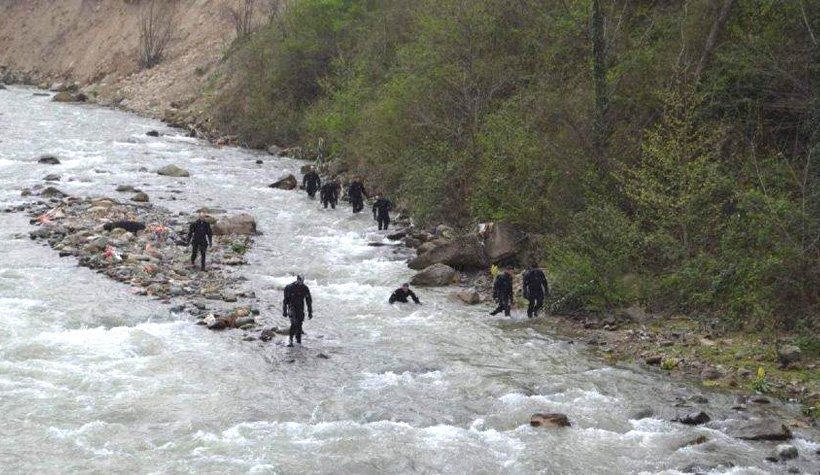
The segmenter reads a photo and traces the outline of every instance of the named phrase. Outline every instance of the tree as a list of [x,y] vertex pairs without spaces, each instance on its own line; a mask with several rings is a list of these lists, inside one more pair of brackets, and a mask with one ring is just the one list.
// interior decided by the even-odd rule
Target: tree
[[166,48],[171,38],[174,27],[175,5],[172,1],[151,0],[142,7],[139,32],[139,64],[141,69],[149,69],[160,63]]
[[[241,39],[247,36],[253,31],[254,25],[254,15],[256,4],[256,0],[242,0],[241,6],[236,7],[229,5],[225,5],[223,10],[225,15],[231,22],[235,29],[237,39]],[[275,8],[271,6],[271,12],[276,12]]]

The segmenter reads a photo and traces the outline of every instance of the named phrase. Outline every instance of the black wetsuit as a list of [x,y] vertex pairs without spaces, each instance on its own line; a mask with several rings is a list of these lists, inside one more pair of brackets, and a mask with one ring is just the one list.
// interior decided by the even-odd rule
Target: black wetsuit
[[305,303],[307,304],[308,318],[312,318],[312,300],[309,288],[302,282],[297,281],[287,285],[284,289],[283,316],[289,317],[291,325],[289,332],[289,339],[291,344],[295,336],[297,343],[301,344],[302,326],[305,316]]
[[304,175],[303,180],[303,185],[307,191],[309,197],[314,198],[316,193],[319,189],[321,185],[321,179],[316,171],[310,171]]
[[549,294],[549,286],[545,275],[541,269],[533,268],[526,273],[523,280],[524,297],[529,301],[527,312],[529,318],[535,317],[543,305],[545,297]]
[[392,203],[388,199],[381,197],[376,200],[373,205],[373,215],[375,220],[377,220],[379,230],[387,230],[390,222],[389,212],[392,208]]
[[201,269],[205,271],[205,257],[208,246],[212,244],[212,232],[210,224],[202,219],[199,219],[190,225],[186,244],[192,244],[191,265],[195,263],[197,254],[199,253],[201,258]]
[[336,182],[333,181],[325,183],[321,188],[320,191],[320,198],[325,209],[330,205],[332,209],[335,209],[336,205],[338,202],[340,191],[340,185]]
[[350,183],[348,190],[348,195],[353,208],[353,212],[357,213],[362,211],[364,207],[364,197],[366,196],[366,192],[364,187],[362,183],[358,181],[354,181]]
[[497,308],[491,312],[491,315],[495,315],[503,310],[506,316],[510,316],[511,306],[513,295],[513,283],[512,276],[507,274],[505,271],[496,277],[493,290],[493,297],[498,304]]
[[408,288],[400,287],[394,291],[391,295],[389,299],[389,303],[392,304],[396,302],[408,303],[408,296],[417,304],[421,304],[418,298],[414,292]]

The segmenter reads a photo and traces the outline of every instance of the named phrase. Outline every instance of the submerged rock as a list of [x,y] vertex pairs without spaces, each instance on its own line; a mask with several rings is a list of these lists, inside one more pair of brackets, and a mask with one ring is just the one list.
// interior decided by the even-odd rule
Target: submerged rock
[[288,174],[268,186],[272,188],[287,190],[292,190],[297,188],[298,182],[294,175]]
[[37,161],[41,164],[58,165],[62,162],[55,156],[51,155],[44,155],[40,157],[39,157]]
[[674,421],[679,422],[686,425],[699,425],[704,424],[710,421],[711,417],[703,411],[692,413],[677,417]]
[[740,439],[760,441],[760,440],[775,441],[788,440],[792,438],[792,434],[788,427],[780,421],[772,418],[761,418],[763,419],[737,420],[728,421],[727,426],[727,433],[732,436]]
[[559,413],[539,413],[531,415],[530,425],[534,427],[570,427],[571,425],[567,416]]
[[189,171],[172,164],[158,169],[156,173],[162,176],[177,177],[189,177],[190,175]]

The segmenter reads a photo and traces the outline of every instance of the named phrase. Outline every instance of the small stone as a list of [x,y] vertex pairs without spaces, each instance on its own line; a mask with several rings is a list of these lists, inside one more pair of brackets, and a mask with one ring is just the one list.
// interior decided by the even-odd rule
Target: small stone
[[131,185],[118,185],[115,191],[120,192],[133,192],[138,191]]
[[221,299],[226,302],[237,302],[237,297],[235,294],[231,293],[224,293],[221,295]]
[[687,442],[680,447],[686,447],[698,445],[705,443],[709,440],[708,439],[705,435],[700,435],[694,439]]
[[710,381],[720,379],[721,375],[720,371],[716,368],[708,366],[703,368],[700,374],[700,379],[706,381]]
[[662,361],[662,357],[660,356],[652,356],[647,358],[646,358],[645,362],[647,365],[656,366],[660,365]]
[[131,201],[138,202],[148,202],[149,198],[147,194],[143,192],[139,192],[137,193],[131,197]]
[[674,342],[673,342],[669,340],[664,340],[660,342],[659,341],[659,346],[664,347],[669,347],[674,345]]
[[155,130],[151,130],[151,131],[146,132],[146,135],[150,137],[159,137],[160,135],[160,133],[159,132]]
[[263,162],[262,160],[256,160],[255,163],[260,165],[264,163]]
[[771,402],[768,398],[761,396],[755,396],[751,398],[750,397],[750,402],[757,404],[770,404]]
[[324,359],[329,359],[329,356],[323,353],[316,354],[317,358]]
[[45,181],[59,181],[61,180],[61,176],[57,174],[48,174],[42,179]]
[[175,165],[171,164],[161,168],[157,170],[157,174],[162,176],[177,177],[189,177],[191,173],[186,170]]

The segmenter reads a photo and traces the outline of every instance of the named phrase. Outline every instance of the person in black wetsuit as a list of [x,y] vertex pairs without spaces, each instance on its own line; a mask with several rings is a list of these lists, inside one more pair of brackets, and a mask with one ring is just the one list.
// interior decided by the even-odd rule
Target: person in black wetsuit
[[404,283],[401,287],[395,290],[391,295],[389,299],[389,303],[392,304],[396,302],[408,303],[408,296],[417,304],[422,304],[414,292],[410,289],[408,283]]
[[210,224],[206,221],[204,213],[199,213],[198,219],[190,224],[186,244],[192,244],[191,266],[194,266],[198,252],[201,258],[201,270],[205,271],[205,257],[208,246],[212,246],[212,232]]
[[312,319],[312,300],[309,288],[305,285],[301,276],[297,276],[295,282],[287,285],[284,289],[283,316],[290,319],[289,342],[288,347],[292,347],[295,336],[297,343],[301,345],[302,326],[305,316],[305,304],[307,305],[308,319]]
[[330,205],[334,210],[338,202],[341,186],[337,180],[333,180],[325,183],[320,190],[320,198],[325,210]]
[[510,316],[511,306],[513,295],[513,280],[512,276],[513,270],[509,265],[502,274],[501,272],[495,279],[493,290],[493,298],[498,303],[498,307],[489,314],[494,316],[503,310],[505,312],[505,316]]
[[389,212],[392,208],[392,203],[386,198],[377,195],[372,208],[374,220],[378,221],[378,230],[387,230],[390,222]]
[[545,297],[549,295],[549,284],[543,271],[539,268],[537,263],[532,263],[530,270],[528,270],[523,279],[523,286],[524,298],[529,301],[527,312],[529,318],[536,317],[539,311],[543,306]]
[[364,207],[364,199],[367,195],[366,191],[363,185],[359,179],[354,179],[350,184],[348,188],[348,196],[352,205],[353,209],[353,213],[357,213],[362,211]]
[[321,185],[321,179],[316,171],[314,166],[311,166],[310,170],[304,175],[303,180],[303,185],[307,191],[308,196],[312,199],[315,197],[316,191],[318,191]]

